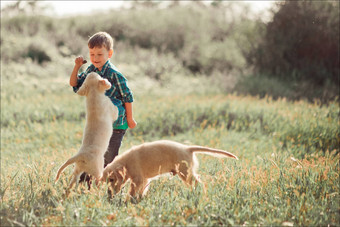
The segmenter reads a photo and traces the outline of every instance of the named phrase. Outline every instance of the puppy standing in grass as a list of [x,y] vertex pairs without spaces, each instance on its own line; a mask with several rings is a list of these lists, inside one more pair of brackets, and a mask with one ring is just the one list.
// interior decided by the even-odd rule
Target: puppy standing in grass
[[106,181],[108,177],[111,181],[111,187],[115,194],[119,192],[127,180],[131,178],[130,193],[129,191],[130,196],[139,198],[146,193],[150,179],[162,174],[168,173],[177,174],[187,185],[191,185],[193,179],[196,183],[201,181],[196,173],[196,169],[198,168],[198,162],[194,153],[202,153],[222,157],[228,157],[238,159],[234,154],[221,150],[198,146],[189,146],[171,141],[162,140],[149,143],[145,143],[141,145],[133,147],[124,153],[116,157],[113,162],[106,166],[103,173],[102,181]]
[[[76,93],[82,85],[89,73],[94,72],[98,73],[101,77],[107,79],[112,85],[110,89],[105,92],[105,95],[109,97],[111,101],[118,109],[118,118],[113,124],[113,128],[108,148],[104,156],[104,167],[114,159],[118,155],[120,146],[126,131],[129,128],[134,128],[137,124],[133,117],[132,102],[134,101],[132,93],[127,84],[127,80],[110,61],[113,54],[113,48],[114,40],[107,32],[98,32],[89,38],[88,43],[91,64],[87,68],[86,70],[78,75],[78,72],[81,66],[85,64],[84,59],[81,55],[75,59],[75,65],[70,78],[70,84]],[[80,178],[80,182],[87,181],[89,189],[90,187],[90,177],[83,173]]]
[[86,122],[82,144],[80,149],[77,154],[65,162],[59,169],[56,178],[57,181],[62,171],[69,165],[75,163],[75,168],[73,174],[67,193],[68,194],[69,190],[73,185],[82,172],[86,172],[93,176],[98,180],[101,178],[104,167],[104,153],[106,152],[112,132],[112,124],[117,119],[118,115],[117,107],[113,105],[109,98],[104,94],[106,90],[110,89],[111,85],[107,80],[102,78],[96,73],[90,73],[87,77],[77,93],[82,96],[86,96]]

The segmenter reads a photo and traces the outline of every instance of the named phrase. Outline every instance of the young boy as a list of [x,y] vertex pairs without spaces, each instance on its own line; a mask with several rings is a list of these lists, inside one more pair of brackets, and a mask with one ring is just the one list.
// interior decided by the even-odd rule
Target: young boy
[[[70,84],[73,88],[74,92],[77,92],[80,87],[89,73],[94,72],[98,73],[102,77],[107,79],[112,85],[112,87],[104,93],[110,98],[112,102],[118,109],[118,119],[113,124],[113,131],[108,148],[104,156],[104,167],[113,161],[113,160],[118,154],[121,143],[127,128],[134,128],[137,124],[133,117],[132,105],[133,99],[132,93],[128,87],[126,79],[109,60],[113,54],[113,39],[107,32],[98,32],[88,39],[88,43],[91,65],[83,72],[78,75],[79,68],[84,64],[84,58],[80,56],[75,59],[75,65],[70,78]],[[84,181],[86,179],[90,188],[90,178],[85,173],[80,176],[80,181]]]

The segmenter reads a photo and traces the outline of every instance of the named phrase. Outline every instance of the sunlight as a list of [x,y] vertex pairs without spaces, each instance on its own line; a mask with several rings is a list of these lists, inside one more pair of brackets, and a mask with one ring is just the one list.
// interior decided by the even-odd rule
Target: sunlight
[[[43,0],[38,2],[41,5],[50,8],[50,13],[52,13],[56,16],[66,16],[86,14],[96,11],[108,10],[116,8],[124,7],[129,7],[131,2],[127,1],[53,1]],[[266,11],[271,7],[272,7],[275,1],[239,1],[241,2],[245,2],[250,5],[252,10],[257,13],[257,12]],[[11,4],[15,4],[15,1],[1,1],[1,9]],[[214,1],[203,1],[204,3],[209,4]],[[180,2],[185,4],[185,1]]]
[[48,1],[48,4],[52,6],[55,12],[58,16],[70,15],[79,14],[83,14],[90,13],[94,11],[103,10],[109,10],[109,9],[122,7],[124,3],[124,1]]

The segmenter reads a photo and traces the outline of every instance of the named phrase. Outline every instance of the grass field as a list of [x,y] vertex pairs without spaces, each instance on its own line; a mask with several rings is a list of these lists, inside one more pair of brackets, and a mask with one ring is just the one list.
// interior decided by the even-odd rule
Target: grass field
[[[262,98],[222,93],[214,88],[208,89],[194,78],[179,82],[175,78],[164,86],[154,86],[145,92],[141,81],[131,80],[131,87],[135,94],[134,110],[137,127],[127,132],[120,153],[147,140],[169,139],[188,144],[194,144],[228,150],[238,156],[240,160],[220,159],[198,154],[200,165],[199,172],[207,188],[205,195],[201,186],[192,191],[183,185],[177,177],[165,177],[153,182],[147,195],[138,203],[125,202],[127,187],[111,201],[107,200],[106,187],[87,189],[81,185],[74,189],[69,198],[63,198],[72,168],[67,168],[59,181],[54,185],[55,172],[63,162],[77,152],[81,143],[85,114],[84,99],[72,92],[68,85],[67,73],[54,68],[56,64],[50,64],[44,68],[33,65],[12,63],[1,71],[1,225],[64,225],[157,225],[294,225],[336,225],[340,224],[339,165],[339,109],[337,101],[324,105],[302,101],[292,102],[282,99],[274,100],[269,97]],[[187,89],[187,85],[195,83],[196,90]]]

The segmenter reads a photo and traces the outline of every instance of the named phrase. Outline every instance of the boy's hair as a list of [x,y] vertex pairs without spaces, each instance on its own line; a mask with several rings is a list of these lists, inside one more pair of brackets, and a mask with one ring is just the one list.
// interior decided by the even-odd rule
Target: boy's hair
[[98,32],[89,38],[88,43],[88,47],[91,49],[95,47],[96,47],[100,48],[104,46],[107,50],[113,49],[114,40],[113,39],[107,32]]

